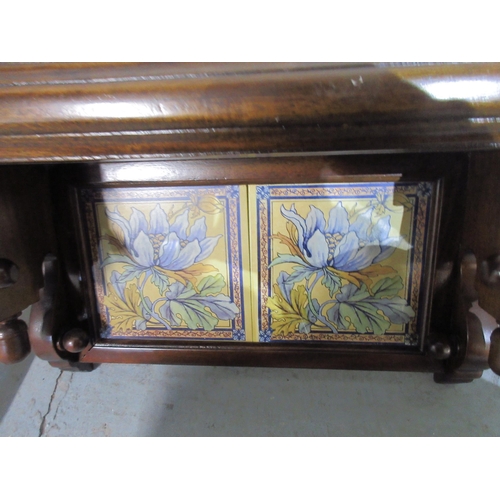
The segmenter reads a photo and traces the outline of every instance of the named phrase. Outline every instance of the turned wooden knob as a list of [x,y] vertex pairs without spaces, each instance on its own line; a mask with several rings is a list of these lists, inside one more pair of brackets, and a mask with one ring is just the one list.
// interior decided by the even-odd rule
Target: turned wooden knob
[[449,344],[442,342],[435,342],[435,343],[431,345],[429,350],[434,357],[436,359],[440,360],[444,360],[449,358],[451,354],[451,348]]
[[496,328],[492,333],[490,339],[490,348],[488,360],[488,364],[491,369],[495,374],[500,375],[500,328]]
[[500,254],[494,254],[482,262],[479,269],[479,273],[482,281],[487,285],[492,287],[496,287],[500,286]]
[[28,334],[27,326],[24,321],[17,319],[10,319],[0,323],[0,362],[7,364],[11,364],[19,362],[26,358],[31,349]]
[[78,353],[84,350],[87,346],[89,342],[89,338],[87,333],[83,329],[75,328],[65,333],[61,341],[62,348],[68,352],[73,353]]
[[10,286],[16,283],[19,277],[19,270],[17,266],[11,261],[7,259],[0,258],[0,288],[5,288]]

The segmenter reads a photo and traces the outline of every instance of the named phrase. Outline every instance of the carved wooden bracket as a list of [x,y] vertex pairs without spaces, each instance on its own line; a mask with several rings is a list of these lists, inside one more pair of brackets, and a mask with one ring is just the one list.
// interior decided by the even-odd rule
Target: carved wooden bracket
[[40,292],[40,300],[32,306],[29,328],[29,335],[32,347],[37,356],[50,362],[52,366],[63,369],[75,371],[91,371],[94,367],[90,364],[80,364],[74,354],[82,351],[88,343],[88,339],[83,332],[76,336],[73,330],[63,335],[64,326],[67,322],[64,295],[64,288],[61,284],[59,266],[56,256],[48,255],[45,259],[43,265],[44,287]]
[[[452,354],[445,363],[445,372],[435,374],[435,381],[441,383],[448,383],[469,382],[482,376],[483,370],[488,369],[489,342],[480,319],[473,309],[473,304],[477,299],[478,295],[474,285],[477,272],[477,265],[475,256],[470,252],[463,255],[460,271],[460,285],[457,290],[453,318],[453,329],[449,337],[450,347]],[[478,305],[475,310],[481,311]]]

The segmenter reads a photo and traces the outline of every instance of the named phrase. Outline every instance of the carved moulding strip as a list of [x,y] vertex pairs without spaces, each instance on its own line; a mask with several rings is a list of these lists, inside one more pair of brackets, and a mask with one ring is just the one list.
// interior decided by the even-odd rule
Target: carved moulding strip
[[[500,64],[387,65],[374,63],[362,65],[298,65],[284,69],[283,65],[241,65],[207,68],[207,64],[192,68],[187,75],[180,66],[139,66],[132,70],[112,64],[97,68],[93,65],[39,67],[35,64],[16,71],[10,66],[0,66],[0,162],[52,162],[208,156],[238,152],[251,154],[325,152],[385,152],[491,149],[500,143],[499,95],[494,92],[484,94],[484,88],[496,88],[500,75]],[[30,105],[35,98],[37,106]]]

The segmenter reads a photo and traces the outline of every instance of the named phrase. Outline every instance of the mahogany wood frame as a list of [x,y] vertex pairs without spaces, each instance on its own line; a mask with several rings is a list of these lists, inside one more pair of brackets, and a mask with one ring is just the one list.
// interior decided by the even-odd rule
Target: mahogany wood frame
[[[323,156],[319,157],[206,160],[171,161],[142,164],[102,164],[74,168],[65,177],[63,168],[55,169],[55,177],[68,184],[70,198],[62,199],[61,208],[71,206],[78,212],[78,189],[85,187],[130,187],[181,184],[188,185],[214,183],[237,184],[286,182],[288,178],[305,183],[325,182],[422,180],[444,183],[444,192],[436,197],[431,224],[424,277],[426,283],[425,296],[432,298],[431,284],[433,280],[435,254],[443,262],[454,261],[458,248],[445,244],[460,237],[462,213],[455,217],[459,224],[450,224],[440,232],[440,249],[436,252],[437,244],[431,244],[439,231],[437,220],[449,221],[456,212],[456,206],[451,201],[454,195],[465,194],[465,178],[467,158],[459,154],[439,155],[391,155],[354,157]],[[399,350],[377,347],[308,345],[278,346],[274,345],[240,346],[233,342],[146,340],[102,340],[98,338],[99,325],[90,266],[90,251],[80,215],[73,223],[78,228],[71,240],[71,248],[82,248],[80,262],[74,262],[75,252],[68,248],[67,257],[74,260],[68,265],[83,270],[82,284],[86,300],[85,307],[95,322],[88,328],[93,331],[93,342],[80,356],[81,361],[98,362],[104,359],[122,361],[132,359],[144,362],[229,364],[233,362],[248,365],[313,367],[317,365],[332,367],[350,365],[352,369],[366,367],[366,358],[373,357],[374,361],[369,365],[384,369],[407,366],[435,371],[436,367],[432,360],[424,355],[430,335],[424,335],[420,348]],[[438,209],[442,204],[445,208],[443,216]],[[141,179],[136,181],[137,171],[141,171]],[[63,193],[65,189],[61,187],[58,191]]]
[[[6,320],[36,300],[43,284],[42,263],[44,254],[56,255],[60,268],[56,289],[45,293],[32,321],[31,344],[40,356],[60,366],[81,368],[92,362],[129,362],[282,366],[429,371],[440,374],[441,381],[472,381],[487,365],[489,338],[474,343],[469,339],[482,336],[459,306],[464,296],[459,264],[468,251],[475,255],[480,267],[500,250],[500,226],[491,222],[492,209],[500,206],[496,170],[500,156],[494,151],[500,143],[500,96],[489,90],[500,84],[500,64],[451,64],[447,65],[361,64],[133,64],[0,64],[0,198],[10,211],[29,221],[31,236],[21,245],[24,223],[0,215],[1,231],[10,235],[7,243],[0,241],[0,255],[22,255],[23,281],[10,288],[0,289],[0,320]],[[442,208],[433,263],[431,258],[426,273],[434,282],[430,330],[419,352],[394,352],[368,347],[247,345],[145,341],[102,342],[93,337],[87,348],[73,352],[75,335],[65,342],[63,333],[84,325],[91,306],[87,274],[83,272],[82,291],[77,277],[84,267],[85,253],[76,259],[76,249],[85,248],[67,208],[74,205],[67,187],[85,184],[114,186],[189,183],[309,182],[319,180],[397,179],[402,173],[405,179],[441,179],[442,192],[439,203]],[[496,284],[473,273],[480,304],[498,319],[500,315],[500,292]],[[31,194],[22,200],[11,194],[15,185],[30,178]],[[139,167],[147,160],[148,176]],[[55,267],[47,262],[47,274]],[[465,304],[475,297],[466,294]]]

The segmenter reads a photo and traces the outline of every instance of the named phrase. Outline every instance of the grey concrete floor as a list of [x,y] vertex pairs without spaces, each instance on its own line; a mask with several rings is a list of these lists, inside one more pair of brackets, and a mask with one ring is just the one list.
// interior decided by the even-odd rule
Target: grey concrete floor
[[434,383],[430,374],[347,371],[141,365],[102,365],[92,373],[64,373],[31,356],[20,365],[3,367],[0,372],[0,436],[496,436],[500,435],[500,389],[495,375],[464,385],[442,386]]
[[[410,373],[288,369],[106,364],[89,373],[64,372],[31,355],[18,365],[0,365],[0,436],[500,436],[500,379],[490,371],[485,372],[483,378],[470,384],[448,385],[435,385],[431,374]],[[22,319],[29,317],[26,310]]]

